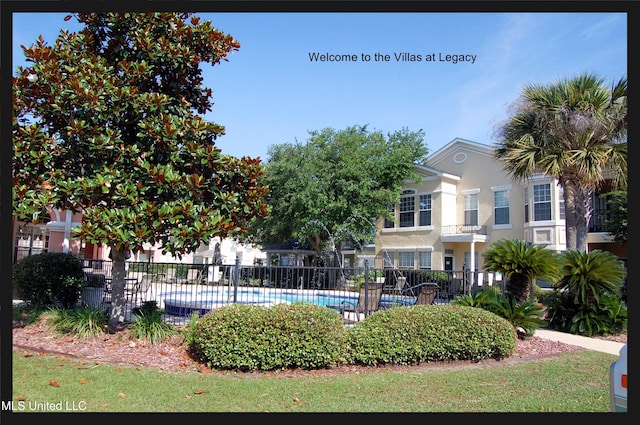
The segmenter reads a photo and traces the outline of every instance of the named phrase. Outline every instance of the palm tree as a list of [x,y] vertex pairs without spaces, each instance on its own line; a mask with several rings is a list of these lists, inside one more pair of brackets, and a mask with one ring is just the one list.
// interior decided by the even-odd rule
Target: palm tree
[[614,188],[626,187],[627,171],[627,78],[623,77],[609,89],[603,84],[603,80],[588,72],[574,78],[547,85],[530,85],[525,87],[513,115],[496,131],[499,139],[494,155],[504,163],[504,169],[516,179],[526,179],[539,172],[557,178],[564,192],[567,248],[587,251],[588,226],[592,213],[591,200],[594,193],[608,180]]
[[485,258],[484,268],[488,271],[503,273],[507,283],[506,292],[514,297],[518,306],[529,298],[533,285],[533,278],[540,278],[555,281],[559,276],[559,262],[556,252],[546,249],[546,245],[535,245],[516,239],[501,239],[490,246],[483,254]]
[[559,290],[566,290],[576,304],[590,304],[599,303],[602,295],[607,293],[619,295],[626,275],[626,270],[621,260],[613,254],[607,251],[595,250],[588,253],[574,250],[567,250],[560,255],[562,279],[554,286]]

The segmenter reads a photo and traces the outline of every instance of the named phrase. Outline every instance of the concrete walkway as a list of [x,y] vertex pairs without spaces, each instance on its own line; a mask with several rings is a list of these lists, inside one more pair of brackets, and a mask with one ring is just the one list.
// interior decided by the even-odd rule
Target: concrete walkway
[[582,336],[553,330],[543,329],[537,329],[534,334],[534,336],[554,341],[558,341],[563,343],[582,347],[587,349],[612,354],[618,356],[621,348],[625,345],[624,343]]

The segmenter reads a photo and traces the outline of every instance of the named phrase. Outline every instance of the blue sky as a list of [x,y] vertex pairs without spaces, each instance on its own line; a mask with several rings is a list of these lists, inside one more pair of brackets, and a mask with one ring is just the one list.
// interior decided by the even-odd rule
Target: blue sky
[[[585,72],[597,73],[609,85],[627,74],[627,14],[606,12],[532,13],[463,12],[295,13],[238,12],[234,13],[197,13],[221,31],[230,34],[240,42],[241,48],[216,67],[205,66],[204,85],[213,89],[214,108],[205,118],[225,126],[227,133],[216,141],[223,152],[231,155],[267,158],[267,148],[273,144],[304,142],[309,138],[308,131],[331,127],[335,129],[367,124],[372,131],[392,132],[404,128],[425,131],[424,141],[431,154],[457,137],[489,145],[495,142],[494,127],[508,117],[508,106],[518,98],[526,84],[547,84]],[[30,13],[13,13],[13,67],[25,65],[20,45],[31,45],[40,34],[52,45],[61,28],[80,29],[74,19],[64,22],[65,13]],[[356,61],[311,61],[309,53],[355,55]],[[448,55],[475,55],[475,63],[442,61]],[[420,56],[420,61],[395,60],[403,54]],[[389,56],[389,60],[375,60],[375,53]],[[363,55],[370,55],[370,61],[363,60]]]

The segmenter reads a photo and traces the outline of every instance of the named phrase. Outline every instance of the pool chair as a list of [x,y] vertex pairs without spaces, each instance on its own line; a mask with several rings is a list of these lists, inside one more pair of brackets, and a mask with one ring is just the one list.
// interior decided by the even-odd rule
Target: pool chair
[[143,274],[141,280],[139,281],[126,282],[125,287],[125,295],[131,302],[135,306],[140,305],[144,301],[153,281],[155,280],[155,276],[151,274]]
[[401,293],[403,295],[412,296],[416,297],[414,304],[419,305],[426,305],[433,304],[438,294],[440,288],[436,283],[430,282],[425,282],[404,289]]
[[[380,309],[380,307],[384,283],[382,282],[376,282],[368,285],[366,289],[364,284],[361,285],[357,302],[343,301],[339,304],[331,305],[327,305],[327,307],[334,309],[342,315],[345,323],[352,323],[360,320],[362,313],[367,315]],[[355,320],[351,319],[348,315],[348,313],[355,313]]]
[[176,270],[175,268],[167,268],[165,272],[163,273],[158,273],[157,276],[158,281],[163,284],[170,284],[177,283]]
[[191,268],[193,269],[188,269],[187,273],[186,278],[178,278],[176,282],[182,284],[201,284],[205,282],[205,276],[203,273],[203,269],[199,268]]
[[421,284],[419,288],[418,295],[415,304],[419,304],[426,305],[433,304],[437,296],[439,290],[439,286],[436,283],[429,282]]

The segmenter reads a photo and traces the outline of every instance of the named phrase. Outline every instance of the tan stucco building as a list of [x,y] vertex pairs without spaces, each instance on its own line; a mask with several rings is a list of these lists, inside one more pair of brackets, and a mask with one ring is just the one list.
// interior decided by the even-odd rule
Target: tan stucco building
[[[375,267],[391,267],[403,269],[464,270],[483,271],[483,253],[495,240],[516,238],[536,244],[546,244],[550,250],[566,250],[563,190],[557,183],[557,179],[541,174],[522,181],[515,180],[503,170],[503,164],[493,156],[493,147],[464,139],[456,138],[430,156],[424,164],[415,166],[421,177],[420,181],[407,181],[398,204],[393,206],[394,222],[381,219],[377,222]],[[588,237],[589,249],[607,249],[622,258],[626,258],[626,248],[614,242],[611,236],[593,224]],[[597,222],[600,202],[595,195],[592,223]]]

